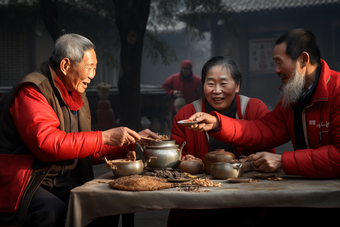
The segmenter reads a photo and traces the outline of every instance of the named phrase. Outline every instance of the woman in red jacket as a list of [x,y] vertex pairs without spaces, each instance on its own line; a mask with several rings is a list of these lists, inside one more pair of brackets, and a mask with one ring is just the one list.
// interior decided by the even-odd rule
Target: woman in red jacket
[[[235,156],[246,155],[256,152],[255,150],[249,150],[233,146],[210,137],[204,132],[193,131],[183,125],[177,124],[178,121],[187,119],[196,112],[207,112],[216,111],[223,115],[238,119],[246,119],[250,120],[260,118],[268,112],[268,108],[261,100],[254,98],[250,98],[242,95],[238,95],[242,82],[242,75],[236,63],[231,59],[221,56],[215,56],[208,61],[202,68],[202,79],[201,86],[205,97],[186,105],[175,115],[171,132],[171,139],[176,140],[176,143],[180,145],[185,141],[187,143],[182,152],[183,155],[190,154],[203,160],[205,154],[216,149],[224,149],[235,154]],[[270,152],[275,153],[274,147]]]
[[[236,64],[232,59],[221,56],[216,56],[212,58],[203,66],[201,76],[201,84],[205,97],[188,104],[178,111],[173,120],[173,124],[171,134],[171,139],[174,139],[181,146],[185,140],[187,144],[182,151],[183,156],[190,154],[203,160],[205,154],[216,149],[222,149],[234,153],[236,157],[243,155],[248,155],[257,151],[230,145],[214,138],[209,137],[208,133],[190,130],[184,125],[177,124],[178,121],[187,119],[192,116],[195,112],[209,112],[216,111],[221,114],[232,118],[241,119],[246,119],[251,120],[260,118],[268,112],[268,108],[261,100],[254,98],[250,98],[242,95],[238,95],[242,82],[242,76],[240,71]],[[168,219],[168,226],[175,226],[187,224],[191,226],[194,223],[200,223],[200,217],[211,217],[212,220],[219,216],[224,217],[222,213],[226,211],[224,209],[212,210],[193,210],[171,209]],[[244,217],[252,218],[255,213],[250,210],[249,215],[245,209],[242,213],[243,218],[238,220],[244,220]],[[236,215],[233,210],[228,209],[229,214]],[[269,152],[275,153],[275,147],[269,150]],[[246,212],[248,215],[244,215]]]

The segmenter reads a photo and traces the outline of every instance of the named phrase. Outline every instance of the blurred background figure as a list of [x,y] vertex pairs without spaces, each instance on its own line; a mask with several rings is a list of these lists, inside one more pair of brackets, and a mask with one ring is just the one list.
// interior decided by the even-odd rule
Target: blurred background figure
[[195,100],[199,98],[199,91],[198,91],[201,81],[200,77],[199,77],[192,72],[192,62],[189,60],[184,60],[181,64],[181,68],[180,72],[172,75],[166,79],[162,86],[166,91],[171,98],[172,96],[171,108],[172,118],[176,114],[178,110],[188,103],[190,103]]

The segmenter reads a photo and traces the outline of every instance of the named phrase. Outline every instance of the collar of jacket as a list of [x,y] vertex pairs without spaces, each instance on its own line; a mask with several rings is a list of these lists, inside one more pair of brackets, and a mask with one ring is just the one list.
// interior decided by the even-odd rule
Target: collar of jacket
[[321,71],[319,76],[319,80],[315,90],[311,99],[311,102],[322,101],[327,101],[328,99],[328,90],[327,86],[329,81],[331,78],[331,70],[325,61],[321,59],[320,62],[321,67]]
[[59,90],[60,91],[65,102],[69,107],[71,111],[78,111],[83,105],[83,101],[80,93],[76,92],[71,92],[69,93],[57,74],[56,73],[52,68],[50,64],[49,63],[50,72],[56,86]]

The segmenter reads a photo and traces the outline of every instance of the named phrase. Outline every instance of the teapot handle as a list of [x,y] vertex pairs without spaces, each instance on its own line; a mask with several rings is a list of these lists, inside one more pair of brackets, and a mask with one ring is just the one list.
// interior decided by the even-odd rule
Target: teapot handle
[[106,163],[110,166],[111,169],[117,169],[117,166],[109,162],[106,157],[102,158],[104,159]]
[[147,167],[148,163],[151,162],[152,159],[157,159],[157,157],[156,156],[152,156],[148,158],[144,164],[144,167]]
[[140,148],[143,153],[145,149],[145,147],[141,145],[137,142],[134,144],[136,145]]
[[180,158],[182,155],[182,150],[186,144],[186,142],[185,140],[182,144],[181,148],[179,150]]

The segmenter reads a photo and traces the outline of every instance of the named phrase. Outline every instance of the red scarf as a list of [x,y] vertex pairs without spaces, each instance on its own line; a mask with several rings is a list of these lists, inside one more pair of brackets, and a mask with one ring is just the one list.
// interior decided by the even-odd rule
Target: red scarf
[[56,76],[55,79],[55,83],[56,85],[59,89],[61,93],[64,100],[69,107],[71,111],[76,111],[80,109],[83,105],[83,101],[80,93],[76,92],[71,92],[69,95],[69,93],[64,85],[58,76]]

